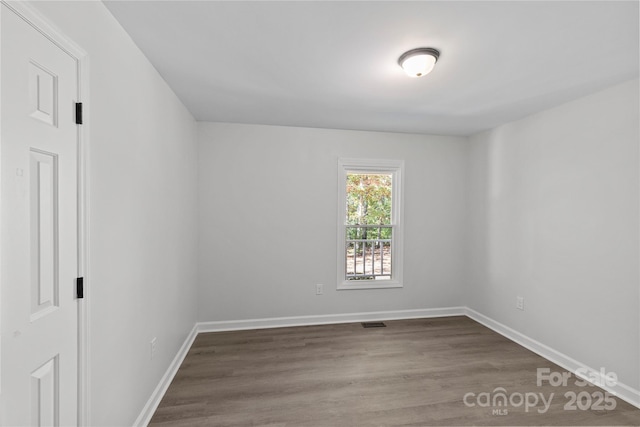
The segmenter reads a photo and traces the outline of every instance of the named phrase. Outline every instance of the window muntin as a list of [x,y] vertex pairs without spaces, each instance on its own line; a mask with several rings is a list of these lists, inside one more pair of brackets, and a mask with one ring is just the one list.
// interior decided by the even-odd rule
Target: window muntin
[[401,256],[402,244],[402,199],[401,184],[403,161],[391,160],[339,159],[338,216],[338,289],[363,289],[397,287],[402,287],[402,260]]

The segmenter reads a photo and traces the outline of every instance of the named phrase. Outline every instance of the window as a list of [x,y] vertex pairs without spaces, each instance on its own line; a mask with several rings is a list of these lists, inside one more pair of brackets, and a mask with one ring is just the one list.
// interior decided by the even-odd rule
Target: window
[[390,160],[338,159],[338,289],[368,289],[402,287],[402,177],[403,161]]

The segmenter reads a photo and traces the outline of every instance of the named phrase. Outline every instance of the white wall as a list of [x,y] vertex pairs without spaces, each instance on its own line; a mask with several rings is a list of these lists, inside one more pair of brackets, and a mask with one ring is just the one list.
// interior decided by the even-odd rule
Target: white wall
[[[90,128],[89,190],[90,198],[90,259],[87,296],[90,307],[91,360],[90,387],[91,396],[90,425],[132,425],[196,320],[196,163],[195,122],[189,113],[101,2],[87,2],[41,2],[36,4],[39,10],[64,32],[88,52],[90,59],[90,100],[88,104],[87,121]],[[157,336],[157,356],[150,361],[150,339]]]
[[[639,134],[638,79],[474,136],[470,138],[469,189],[470,264],[465,301],[468,306],[593,368],[616,372],[622,382],[636,389],[640,388],[639,223]],[[525,297],[525,311],[515,309],[516,295]]]
[[[199,253],[200,259],[199,320],[204,321],[249,319],[288,316],[332,314],[458,306],[464,273],[464,235],[466,138],[234,124],[199,123]],[[404,289],[336,291],[337,157],[391,158],[405,160],[405,232]],[[324,296],[315,296],[316,283],[325,284]]]

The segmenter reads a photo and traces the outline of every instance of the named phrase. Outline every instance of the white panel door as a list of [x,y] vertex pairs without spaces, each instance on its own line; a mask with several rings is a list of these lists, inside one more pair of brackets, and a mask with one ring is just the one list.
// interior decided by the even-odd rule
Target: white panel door
[[0,423],[7,426],[23,426],[78,425],[78,303],[75,293],[75,282],[78,270],[78,129],[75,123],[75,104],[78,92],[77,61],[24,20],[2,4],[1,23],[1,120],[0,153],[1,162],[0,219],[1,226],[0,299],[0,350]]

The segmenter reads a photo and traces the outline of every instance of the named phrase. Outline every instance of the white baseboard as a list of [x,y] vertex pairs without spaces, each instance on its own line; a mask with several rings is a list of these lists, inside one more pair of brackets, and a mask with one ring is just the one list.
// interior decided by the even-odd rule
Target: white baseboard
[[465,307],[451,307],[445,308],[387,311],[326,315],[285,317],[242,320],[222,321],[200,322],[197,325],[198,332],[213,332],[258,329],[288,327],[312,325],[317,325],[360,322],[408,319],[441,317],[465,315]]
[[160,402],[164,396],[169,386],[176,374],[193,343],[198,333],[196,323],[190,332],[155,389],[138,417],[134,423],[134,427],[140,426],[143,427],[148,425]]
[[570,357],[531,338],[478,312],[467,307],[465,311],[466,316],[541,356],[550,361],[575,374],[580,368],[582,372],[588,372],[586,376],[577,374],[585,380],[596,379],[599,387],[636,407],[640,408],[640,391],[633,388],[623,383],[618,382],[613,386],[606,386],[606,382],[601,377],[601,372],[585,365]]

